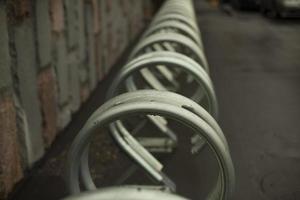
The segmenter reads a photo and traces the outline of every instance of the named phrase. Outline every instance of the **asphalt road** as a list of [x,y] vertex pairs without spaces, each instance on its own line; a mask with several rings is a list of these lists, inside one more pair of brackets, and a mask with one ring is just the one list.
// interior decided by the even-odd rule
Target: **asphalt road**
[[[233,200],[300,200],[300,20],[284,20],[276,21],[267,19],[256,13],[224,12],[212,7],[203,1],[197,0],[196,5],[197,15],[208,60],[220,107],[220,117],[219,122],[228,140],[236,170],[236,189]],[[61,134],[44,159],[28,176],[26,180],[18,186],[16,192],[11,195],[11,199],[33,200],[37,199],[50,200],[55,200],[68,195],[64,181],[66,156],[70,143],[90,114],[104,102],[104,95],[109,84],[118,69],[125,61],[127,55],[124,55],[109,76],[102,82],[65,131]],[[165,171],[177,184],[179,194],[197,200],[204,199],[205,195],[213,184],[217,174],[216,163],[206,147],[197,157],[189,157],[189,140],[183,134],[179,134],[181,144],[174,155],[161,157],[165,167]],[[95,144],[91,150],[96,159],[91,161],[96,180],[103,185],[112,185],[128,165],[128,160],[117,150],[108,133],[104,131],[95,137]],[[142,172],[138,171],[128,182],[133,183],[150,183]],[[187,131],[176,124],[172,124],[178,133]]]
[[215,86],[220,106],[220,123],[228,139],[236,169],[237,186],[234,200],[300,200],[300,20],[271,20],[263,17],[257,13],[221,12],[200,1],[196,1],[197,14],[207,56],[212,71],[211,73]]

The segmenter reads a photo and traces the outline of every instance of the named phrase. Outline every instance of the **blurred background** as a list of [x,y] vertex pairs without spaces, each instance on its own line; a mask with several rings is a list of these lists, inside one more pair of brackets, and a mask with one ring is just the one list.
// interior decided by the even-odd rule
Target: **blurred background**
[[[29,200],[41,199],[48,200],[60,199],[68,195],[64,179],[66,155],[73,139],[93,111],[104,103],[107,90],[117,72],[125,63],[130,52],[161,6],[164,0],[0,0],[0,199]],[[220,106],[220,117],[219,122],[228,140],[236,170],[236,188],[233,199],[240,200],[300,200],[300,17],[300,0],[193,0],[206,56],[211,70],[211,74]],[[179,183],[179,194],[194,199],[202,199],[211,180],[214,163],[210,155],[203,153],[203,158],[196,161],[189,161],[180,153],[172,158],[161,158],[165,163],[177,167],[165,170]],[[91,162],[97,181],[105,186],[112,185],[118,181],[119,173],[128,166],[130,161],[118,149],[110,137],[107,130],[97,134],[91,149],[96,155]],[[146,183],[150,180],[142,171],[138,170],[129,183]]]

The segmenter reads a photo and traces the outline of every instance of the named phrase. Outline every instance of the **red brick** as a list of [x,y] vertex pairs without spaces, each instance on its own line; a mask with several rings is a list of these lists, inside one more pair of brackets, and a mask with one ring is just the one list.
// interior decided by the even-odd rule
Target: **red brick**
[[51,0],[50,3],[50,10],[52,25],[52,30],[56,32],[62,32],[64,28],[64,13],[63,4],[62,0]]
[[55,78],[53,74],[52,68],[48,67],[39,73],[38,77],[38,81],[39,97],[41,104],[41,108],[43,120],[43,135],[45,142],[47,146],[51,145],[51,144],[55,138],[57,133],[57,102],[56,83]]
[[1,95],[0,98],[0,159],[0,199],[5,199],[7,195],[12,189],[15,184],[23,177],[22,167],[21,166],[20,147],[18,142],[17,133],[16,118],[16,114],[15,107],[13,99],[11,95]]

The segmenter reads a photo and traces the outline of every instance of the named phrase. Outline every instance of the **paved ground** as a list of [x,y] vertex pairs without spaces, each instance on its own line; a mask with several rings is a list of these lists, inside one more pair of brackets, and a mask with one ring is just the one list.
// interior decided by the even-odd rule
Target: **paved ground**
[[[220,123],[228,139],[236,169],[237,185],[234,200],[300,200],[300,36],[300,21],[290,20],[273,21],[262,17],[256,13],[225,13],[218,10],[201,1],[196,1],[197,13],[208,60],[211,67],[211,73],[216,89],[220,105]],[[53,146],[47,156],[25,182],[20,185],[12,199],[33,200],[37,199],[50,200],[59,199],[67,194],[63,178],[66,153],[71,140],[94,109],[103,103],[105,91],[117,69],[116,67],[108,78],[102,82],[90,100],[84,105],[79,114],[75,116],[74,120]],[[179,193],[193,199],[204,199],[205,194],[209,189],[216,175],[215,164],[207,149],[200,153],[199,159],[190,159],[186,156],[188,140],[180,134],[180,138],[183,144],[177,151],[175,155],[162,158],[166,167],[165,171],[177,183]],[[92,161],[94,170],[98,172],[97,181],[106,186],[116,181],[117,173],[123,170],[128,163],[122,154],[116,150],[115,145],[108,136],[107,132],[103,132],[94,140],[100,143],[92,149],[99,161]],[[138,171],[129,183],[143,183],[147,179]],[[178,132],[186,131],[182,127],[175,126]],[[119,66],[123,63],[125,59],[121,59]]]
[[212,71],[212,75],[215,85],[220,105],[220,123],[227,136],[236,168],[237,184],[235,199],[252,200],[266,199],[271,200],[295,200],[300,199],[300,81],[300,20],[285,20],[275,21],[267,19],[256,13],[233,13],[229,15],[209,7],[197,0],[197,13],[207,55]]

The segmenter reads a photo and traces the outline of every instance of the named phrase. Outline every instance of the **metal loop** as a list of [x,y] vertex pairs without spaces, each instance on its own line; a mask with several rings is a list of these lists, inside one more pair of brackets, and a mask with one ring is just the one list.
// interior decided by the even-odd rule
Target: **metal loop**
[[[68,198],[64,200],[79,200],[83,199],[92,200],[111,200],[115,199],[126,200],[182,200],[186,199],[169,192],[176,192],[176,185],[163,171],[163,164],[153,156],[145,140],[133,136],[133,131],[129,131],[124,120],[134,115],[145,116],[145,121],[151,122],[165,137],[168,142],[158,147],[165,148],[165,152],[171,152],[178,142],[177,136],[168,122],[169,118],[193,130],[194,134],[191,138],[191,154],[197,153],[202,145],[207,144],[218,162],[219,169],[217,182],[212,190],[205,199],[210,200],[228,200],[232,195],[235,183],[235,173],[226,137],[216,121],[218,114],[218,107],[217,100],[213,85],[209,75],[209,67],[205,55],[200,31],[196,21],[196,16],[192,0],[166,0],[152,21],[149,28],[145,32],[138,44],[130,54],[128,63],[118,73],[108,90],[107,97],[107,102],[97,109],[89,118],[74,140],[70,149],[67,162],[67,181],[70,194],[77,194],[85,190],[97,190]],[[89,148],[93,135],[104,126],[108,126],[113,138],[117,143],[120,149],[126,153],[134,163],[142,167],[160,186],[139,186],[135,185],[118,187],[113,187],[98,189],[93,180],[89,166]],[[180,87],[184,85],[189,85],[193,89],[192,93],[181,95]],[[124,88],[127,93],[119,95]],[[143,90],[149,87],[156,90]],[[178,79],[184,75],[184,80]],[[155,138],[150,138],[156,143]]]
[[[196,80],[201,87],[198,88],[197,91],[203,89],[209,101],[208,107],[205,109],[215,117],[217,117],[218,109],[217,100],[214,91],[213,85],[210,78],[200,65],[191,59],[181,54],[173,52],[152,52],[138,57],[127,64],[121,70],[116,76],[112,83],[107,95],[108,99],[112,97],[117,94],[118,90],[123,83],[131,76],[131,78],[127,83],[127,87],[130,91],[138,89],[133,82],[132,78],[132,74],[146,67],[151,68],[161,65],[172,68],[176,68],[176,67],[190,75]],[[196,93],[191,98],[197,101],[201,101],[196,97]]]
[[200,32],[199,29],[196,23],[192,20],[185,16],[184,15],[171,13],[172,14],[167,14],[162,16],[158,16],[154,18],[155,19],[151,22],[150,26],[155,25],[153,24],[158,24],[167,21],[178,21],[185,24],[189,26],[197,32],[201,33]]
[[187,25],[179,22],[177,21],[166,21],[161,23],[153,25],[154,26],[149,27],[149,29],[145,31],[142,38],[144,38],[150,35],[160,32],[164,31],[167,32],[176,32],[186,36],[193,40],[196,43],[203,49],[203,45],[198,33],[196,32],[191,28]]
[[208,64],[203,51],[200,48],[194,41],[187,37],[177,33],[158,33],[150,36],[144,39],[136,46],[132,52],[129,57],[129,60],[133,59],[133,58],[145,53],[146,49],[149,48],[153,48],[153,45],[158,44],[162,45],[164,48],[164,42],[173,43],[176,45],[174,46],[172,45],[175,51],[186,55],[194,59],[208,72],[209,70]]
[[158,190],[154,190],[146,188],[139,186],[135,186],[137,187],[114,187],[106,188],[94,191],[85,192],[78,195],[73,196],[62,199],[65,200],[159,200],[189,200],[187,199],[174,194],[168,193]]
[[[231,194],[234,182],[234,171],[230,155],[226,145],[220,136],[210,125],[188,109],[181,107],[162,102],[153,95],[153,93],[161,93],[157,96],[168,96],[169,92],[157,91],[138,91],[116,97],[115,97],[119,103],[109,109],[102,112],[97,112],[98,114],[91,117],[76,137],[71,147],[68,163],[69,171],[68,181],[70,186],[70,190],[72,193],[76,193],[80,191],[78,182],[79,176],[80,165],[78,162],[82,157],[90,141],[92,134],[106,123],[110,123],[123,117],[134,114],[140,113],[157,115],[161,114],[181,122],[194,130],[205,139],[215,154],[217,159],[219,162],[220,171],[219,182],[220,187],[216,187],[214,191],[218,191],[213,193],[221,195],[217,199],[226,199]],[[150,98],[136,102],[128,103],[122,102],[125,95],[128,100],[128,95],[130,96],[135,94],[143,96],[147,96],[147,92]],[[180,97],[185,99],[185,101],[191,103],[192,101],[184,97]],[[177,95],[176,93],[171,95]],[[190,104],[186,105],[190,107]]]

